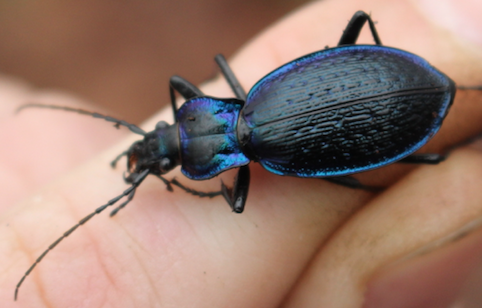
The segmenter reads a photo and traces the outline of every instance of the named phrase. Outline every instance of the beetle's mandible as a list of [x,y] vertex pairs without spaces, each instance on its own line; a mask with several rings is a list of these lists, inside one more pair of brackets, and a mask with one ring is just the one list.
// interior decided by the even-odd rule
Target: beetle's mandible
[[[249,162],[258,162],[267,170],[279,175],[325,179],[351,188],[369,188],[348,175],[400,162],[437,164],[445,158],[441,154],[413,154],[438,131],[454,99],[456,87],[451,79],[418,56],[402,50],[383,46],[370,16],[359,10],[349,22],[337,46],[312,53],[292,61],[276,69],[257,82],[247,96],[224,58],[219,54],[215,59],[237,98],[222,99],[206,96],[196,87],[181,77],[175,76],[170,79],[170,91],[175,123],[158,122],[153,132],[145,132],[135,125],[102,115],[68,107],[31,104],[20,107],[40,107],[66,110],[94,116],[124,126],[143,137],[113,161],[112,166],[123,156],[127,157],[127,175],[125,179],[131,186],[121,194],[95,210],[66,232],[47,249],[28,270],[18,283],[15,292],[15,299],[24,280],[45,255],[73,231],[92,217],[126,197],[125,201],[112,211],[111,216],[131,201],[138,186],[150,174],[159,177],[171,191],[173,184],[190,193],[203,197],[223,196],[234,212],[243,213],[250,182]],[[162,176],[179,165],[185,177],[196,180],[207,180],[231,168],[239,168],[233,186],[229,188],[222,182],[220,192],[199,192],[186,187],[176,180],[168,180]],[[367,21],[376,45],[355,45],[358,36]],[[187,100],[178,110],[175,103],[175,90]]]

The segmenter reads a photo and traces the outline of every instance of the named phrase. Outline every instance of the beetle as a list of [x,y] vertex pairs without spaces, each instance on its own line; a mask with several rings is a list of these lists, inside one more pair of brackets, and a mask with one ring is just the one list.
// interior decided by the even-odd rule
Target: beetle
[[[153,132],[146,132],[135,125],[100,114],[67,107],[31,104],[19,108],[40,107],[66,110],[94,116],[128,128],[133,132],[144,137],[112,161],[113,167],[123,156],[127,156],[127,175],[124,180],[132,186],[81,220],[52,244],[34,262],[15,287],[15,300],[22,283],[33,269],[58,243],[91,218],[126,197],[125,201],[111,211],[111,217],[133,199],[136,189],[149,174],[156,176],[162,180],[171,192],[174,185],[192,194],[204,197],[223,196],[234,212],[243,213],[248,193],[250,179],[249,162],[258,162],[267,170],[279,175],[325,179],[338,184],[354,188],[371,189],[349,175],[378,168],[397,162],[437,164],[445,158],[439,154],[413,154],[437,133],[454,99],[456,87],[452,80],[420,57],[399,49],[383,46],[370,15],[358,10],[349,22],[337,46],[312,53],[294,60],[272,71],[255,84],[247,96],[222,54],[214,58],[237,98],[216,98],[204,95],[198,88],[181,77],[173,76],[170,80],[170,94],[175,123],[158,122]],[[221,190],[217,192],[200,192],[186,187],[176,180],[168,180],[162,176],[180,164],[185,177],[195,180],[208,180],[229,169],[238,168],[232,189],[221,182]],[[376,45],[355,45],[362,28],[367,21]],[[178,110],[174,92],[180,93],[186,101]]]

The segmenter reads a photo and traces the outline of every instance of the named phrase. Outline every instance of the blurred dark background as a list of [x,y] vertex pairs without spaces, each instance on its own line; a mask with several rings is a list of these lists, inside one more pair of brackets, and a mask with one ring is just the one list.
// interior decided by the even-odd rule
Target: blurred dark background
[[80,0],[66,1],[0,0],[0,73],[16,76],[29,82],[36,87],[63,89],[114,111],[115,115],[137,124],[169,101],[168,90],[168,78],[175,73],[197,84],[214,75],[216,68],[213,59],[214,55],[221,52],[228,57],[250,38],[274,21],[303,4],[306,0],[179,0],[175,1],[161,0],[128,1],[108,0]]

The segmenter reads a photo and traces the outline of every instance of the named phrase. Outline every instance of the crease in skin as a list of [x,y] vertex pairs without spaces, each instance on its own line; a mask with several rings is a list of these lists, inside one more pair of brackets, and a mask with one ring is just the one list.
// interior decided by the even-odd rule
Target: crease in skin
[[[22,285],[28,280],[33,280],[39,289],[38,293],[47,307],[53,306],[52,304],[48,304],[48,301],[45,297],[44,283],[41,282],[40,274],[31,275],[33,272],[37,272],[47,258],[42,258],[41,262],[37,263],[34,268],[30,269],[29,275],[25,276]],[[60,205],[68,205],[68,214],[64,213],[63,215],[69,215],[73,222],[68,225],[72,225],[79,220],[74,217],[80,217],[75,209],[77,208],[71,205],[74,204],[73,200],[68,195],[56,192],[55,197],[60,199],[54,202]],[[116,285],[112,282],[116,281],[108,273],[105,267],[99,254],[100,253],[98,245],[95,242],[94,236],[89,231],[84,228],[79,228],[87,231],[89,239],[87,240],[89,244],[94,244],[94,248],[96,251],[98,262],[104,270],[105,274],[112,285]],[[33,265],[41,254],[46,252],[45,247],[41,246],[41,252],[34,256],[34,251],[29,253],[27,248],[25,245],[21,245],[23,251],[29,256],[29,264]],[[38,198],[42,203],[47,203],[46,199],[37,195],[29,203],[38,203]],[[14,231],[17,235],[17,243],[25,243],[18,238],[22,238],[19,232],[14,227]],[[63,232],[53,236],[58,238],[58,235],[63,234]],[[46,253],[53,251],[53,249],[49,249]],[[70,275],[66,270],[65,275]],[[18,300],[20,297],[20,291],[18,294]],[[49,243],[48,238],[45,242]],[[62,206],[60,207],[64,209],[66,207]],[[56,210],[55,213],[59,213]],[[43,257],[47,255],[45,253]]]
[[[54,305],[47,300],[45,290],[43,286],[41,275],[37,268],[39,264],[37,264],[34,269],[30,272],[28,276],[25,277],[25,280],[31,280],[32,282],[38,289],[37,294],[41,301],[45,307],[53,307]],[[14,223],[10,224],[13,229],[14,236],[18,245],[27,257],[29,265],[33,264],[37,259],[39,255],[35,255],[35,251],[27,248],[29,247],[25,245],[25,242],[19,232]],[[39,198],[43,201],[42,197]],[[32,275],[33,272],[37,272],[35,273]]]
[[[93,248],[97,262],[104,273],[105,278],[106,277],[110,284],[109,286],[114,288],[115,289],[120,289],[116,287],[116,282],[115,284],[116,279],[112,277],[112,276],[109,272],[109,271],[105,265],[101,256],[100,246],[98,242],[95,239],[91,232],[87,230],[85,230],[85,234],[86,232],[88,237],[88,244],[89,246],[93,246]],[[107,292],[107,291],[103,292],[105,297]],[[88,228],[83,228],[86,229]]]
[[[28,264],[33,264],[36,259],[36,258],[33,251],[29,250],[25,244],[25,241],[23,240],[14,224],[9,224],[11,225],[13,229],[13,233],[15,238],[15,242],[16,242],[20,249],[16,249],[22,251],[25,256],[26,256],[28,260]],[[43,295],[44,294],[43,289],[41,286],[39,275],[35,274],[36,275],[31,275],[31,272],[28,277],[29,277],[37,287],[39,290],[39,294],[41,299],[44,303],[47,308],[48,306],[46,300]]]
[[[157,303],[160,304],[162,303],[160,296],[161,295],[157,292],[158,290],[155,283],[149,274],[148,275],[149,271],[144,266],[142,261],[141,263],[141,259],[135,249],[131,249],[132,253],[137,261],[138,264],[147,279],[148,285],[149,283],[150,288],[153,292]],[[140,244],[135,241],[134,240],[135,244],[136,242],[138,247],[142,247]],[[143,249],[141,250],[144,252],[147,250]],[[129,237],[132,239],[131,235]]]
[[[150,302],[153,304],[155,303],[160,304],[162,303],[160,295],[157,291],[158,290],[154,281],[152,280],[150,275],[148,275],[149,271],[145,268],[138,253],[136,249],[132,249],[130,245],[128,245],[129,249],[136,260],[144,275],[146,277],[151,290],[154,291],[156,302]],[[151,250],[147,249],[137,240],[127,230],[121,223],[117,225],[122,229],[124,233],[123,237],[127,237],[136,245],[143,255],[149,255],[153,260],[157,257],[151,253]]]
[[481,216],[467,223],[457,230],[452,232],[445,236],[426,245],[421,247],[410,253],[404,257],[396,261],[396,263],[400,263],[418,256],[424,255],[445,245],[459,240],[474,232],[482,227],[482,216]]
[[[134,238],[122,224],[118,224],[127,236],[140,249],[138,253],[136,249],[132,249],[128,244],[131,253],[135,258],[146,278],[148,283],[146,284],[155,295],[154,297],[150,297],[149,301],[159,305],[165,303],[162,299],[159,287],[156,285],[156,281],[163,281],[163,276],[170,272],[169,267],[171,270],[175,268],[179,262],[179,257],[172,257],[172,256],[167,249],[163,254],[163,258],[174,260],[174,262],[168,262],[168,267],[162,270],[162,276],[159,278],[155,278],[148,274],[149,272],[145,267],[141,261],[140,254],[145,255],[146,251],[153,260],[160,257],[157,255],[153,255],[151,250],[146,249],[145,246],[141,245],[139,241],[134,240]],[[176,206],[173,206],[177,217],[182,220],[187,229],[190,229],[190,234],[197,238],[197,242],[201,242],[202,237],[201,235],[190,221],[184,212]],[[179,244],[175,244],[174,251],[184,249],[187,247],[178,246]],[[164,241],[169,241],[169,237],[165,237],[162,232],[157,232],[159,235],[164,237]],[[166,200],[166,204],[174,204],[171,200]],[[157,186],[157,182],[152,185]],[[168,196],[172,196],[171,192]],[[168,248],[170,245],[166,245]],[[201,246],[206,247],[207,245]]]
[[[80,229],[84,230],[84,234],[88,237],[87,242],[87,246],[93,246],[93,248],[97,262],[104,273],[104,275],[110,283],[110,286],[115,286],[115,281],[109,273],[104,264],[103,259],[100,254],[99,243],[95,239],[96,237],[91,233],[90,228],[86,228],[83,224]],[[77,207],[73,206],[68,206],[72,219],[75,223],[80,220],[83,216],[76,211]],[[66,200],[63,204],[73,205],[74,201],[67,197],[68,195],[59,194]],[[64,275],[70,275],[66,270]],[[106,292],[103,292],[105,297]],[[42,264],[40,262],[37,266]],[[80,230],[75,230],[78,231]]]
[[[96,251],[96,256],[98,263],[104,271],[105,275],[110,283],[110,286],[117,290],[119,294],[123,294],[121,288],[117,286],[118,284],[114,282],[118,279],[113,278],[103,261],[106,258],[102,258],[100,249],[101,245],[95,241],[95,233],[93,236],[91,231],[86,230],[89,235],[89,241],[90,243],[94,242],[94,248]],[[135,249],[131,249],[129,245],[127,246],[136,260],[143,272],[145,277],[147,277],[147,281],[151,288],[150,289],[155,291],[157,303],[162,303],[156,288],[155,284],[152,280],[148,273],[147,269],[143,266],[138,254]],[[122,224],[118,223],[117,222],[116,226],[121,228],[124,232],[124,236],[127,236],[142,252],[144,254],[146,253],[152,257],[154,257],[149,250],[145,248],[137,241],[133,237]],[[109,220],[112,218],[108,216]],[[132,203],[128,205],[133,205]],[[118,203],[121,201],[120,199]],[[103,293],[106,294],[106,292]]]

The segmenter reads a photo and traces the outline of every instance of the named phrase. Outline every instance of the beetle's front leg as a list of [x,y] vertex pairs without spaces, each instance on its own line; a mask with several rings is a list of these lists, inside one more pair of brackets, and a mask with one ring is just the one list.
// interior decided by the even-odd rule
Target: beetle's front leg
[[119,160],[124,156],[127,156],[128,152],[129,151],[125,151],[120,154],[110,163],[111,167],[115,169]]
[[203,93],[195,86],[189,82],[185,79],[181,77],[175,75],[170,78],[170,83],[169,81],[170,87],[169,87],[171,102],[172,109],[174,116],[174,120],[177,124],[177,111],[176,100],[174,91],[179,92],[186,100],[194,98],[194,97],[203,96]]
[[242,213],[245,205],[249,189],[250,177],[250,173],[249,166],[247,165],[239,168],[238,172],[235,178],[234,183],[232,188],[228,188],[223,182],[221,183],[222,187],[221,188],[222,194],[230,206],[234,213]]

